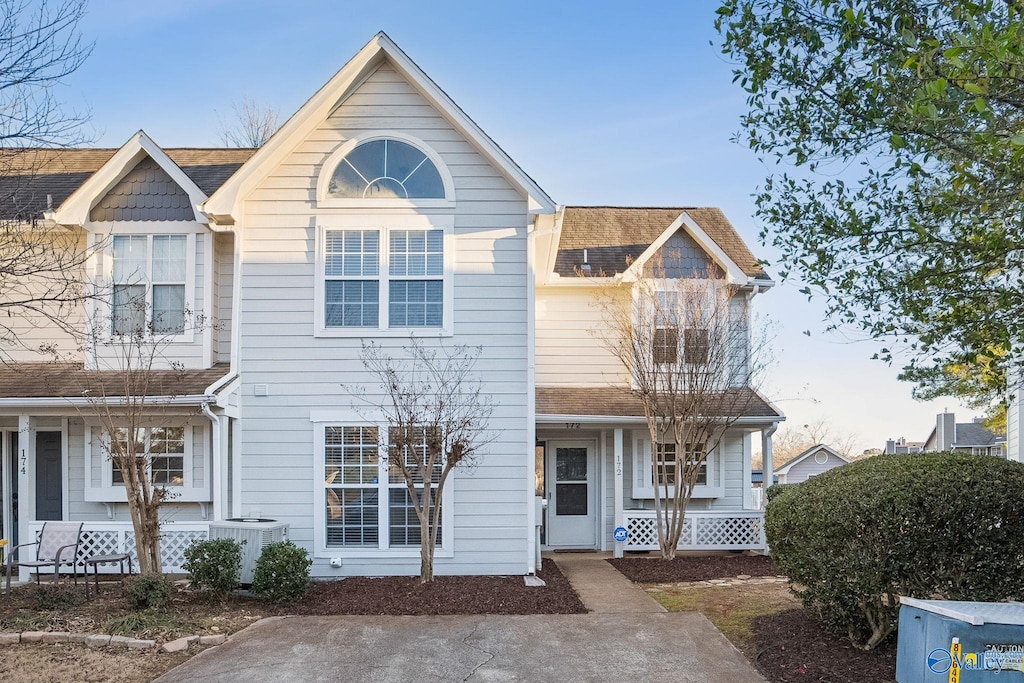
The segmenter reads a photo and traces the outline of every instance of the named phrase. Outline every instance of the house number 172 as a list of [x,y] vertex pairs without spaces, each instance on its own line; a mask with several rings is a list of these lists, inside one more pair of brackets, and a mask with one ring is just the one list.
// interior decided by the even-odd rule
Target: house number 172
[[581,427],[581,423],[577,422],[566,422],[565,424],[565,428],[568,429],[573,430],[582,428]]

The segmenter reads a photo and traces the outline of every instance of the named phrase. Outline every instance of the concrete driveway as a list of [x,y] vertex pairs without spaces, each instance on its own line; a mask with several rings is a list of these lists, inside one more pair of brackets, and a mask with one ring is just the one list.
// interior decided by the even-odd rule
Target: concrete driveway
[[584,681],[652,681],[765,683],[745,659],[703,615],[691,613],[502,616],[384,617],[380,616],[290,617],[263,620],[232,637],[227,644],[207,650],[158,679],[160,683],[207,681],[247,683],[305,681],[393,681],[399,683],[426,681],[555,681],[561,683]]

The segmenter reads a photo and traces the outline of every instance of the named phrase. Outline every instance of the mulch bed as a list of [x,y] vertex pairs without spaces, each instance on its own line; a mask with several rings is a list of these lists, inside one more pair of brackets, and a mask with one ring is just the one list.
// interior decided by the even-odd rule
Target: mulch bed
[[672,560],[664,560],[657,556],[629,557],[606,560],[631,581],[638,583],[676,583],[728,578],[744,575],[755,576],[774,576],[782,573],[770,557],[738,554],[724,555],[694,556],[677,557]]
[[546,583],[546,587],[526,587],[522,576],[439,576],[429,585],[420,584],[419,577],[350,578],[340,581],[320,582],[313,585],[301,602],[283,605],[281,611],[292,614],[317,615],[407,615],[526,614],[576,614],[588,611],[553,561],[544,558],[542,571],[537,573]]
[[809,615],[802,609],[791,609],[771,615],[757,617],[752,621],[753,638],[757,653],[755,664],[758,669],[771,683],[812,682],[845,683],[883,682],[895,680],[896,646],[894,637],[873,650],[866,652],[856,649],[847,641],[835,637],[826,632],[822,623]]

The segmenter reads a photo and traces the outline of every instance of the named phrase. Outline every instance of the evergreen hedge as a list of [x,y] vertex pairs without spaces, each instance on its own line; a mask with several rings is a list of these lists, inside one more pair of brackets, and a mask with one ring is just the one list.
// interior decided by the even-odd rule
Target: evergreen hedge
[[765,530],[774,560],[789,577],[807,609],[821,618],[829,629],[863,649],[872,649],[896,630],[898,619],[898,596],[955,600],[994,601],[1024,599],[1024,465],[996,457],[940,453],[877,456],[828,471],[796,486],[770,488]]

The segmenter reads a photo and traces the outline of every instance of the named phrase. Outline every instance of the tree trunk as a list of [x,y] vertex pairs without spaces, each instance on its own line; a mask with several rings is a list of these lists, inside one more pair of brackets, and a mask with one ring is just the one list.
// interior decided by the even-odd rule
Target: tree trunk
[[125,483],[128,505],[133,527],[140,574],[162,574],[162,563],[159,545],[160,534],[159,515],[159,503],[155,501],[145,502],[137,491],[133,491],[130,477],[125,477]]
[[434,577],[433,565],[434,553],[434,542],[435,536],[432,525],[431,504],[432,494],[429,480],[424,486],[422,503],[417,511],[420,523],[421,541],[421,570],[420,575],[421,583],[433,582]]

